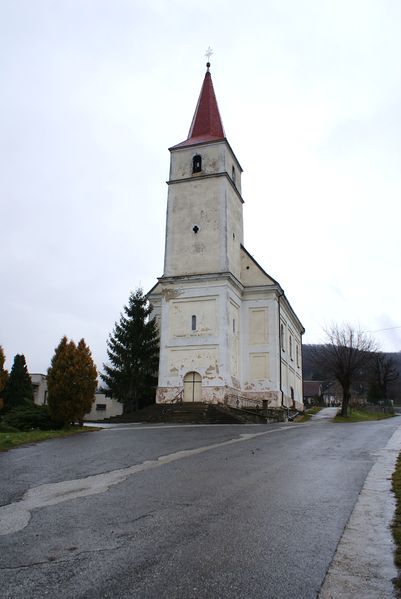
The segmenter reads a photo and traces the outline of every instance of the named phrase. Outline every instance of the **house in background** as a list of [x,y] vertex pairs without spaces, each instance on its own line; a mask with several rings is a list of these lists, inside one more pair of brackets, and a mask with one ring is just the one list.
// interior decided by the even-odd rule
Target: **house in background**
[[303,385],[303,394],[304,404],[307,406],[316,405],[337,406],[341,405],[342,395],[342,390],[338,383],[334,382],[326,381],[304,380]]
[[106,419],[113,417],[122,415],[123,411],[123,404],[116,400],[108,397],[103,393],[101,391],[97,391],[93,402],[91,411],[85,415],[85,420],[92,421],[98,421]]
[[43,374],[37,373],[30,373],[29,377],[30,376],[32,384],[34,396],[34,403],[38,405],[42,405],[47,404],[47,376]]
[[[100,421],[112,417],[121,415],[123,411],[123,404],[114,399],[108,398],[101,391],[97,391],[95,394],[91,410],[85,416],[85,420],[94,421]],[[43,374],[33,373],[30,375],[34,393],[34,403],[38,405],[47,405],[47,376]]]

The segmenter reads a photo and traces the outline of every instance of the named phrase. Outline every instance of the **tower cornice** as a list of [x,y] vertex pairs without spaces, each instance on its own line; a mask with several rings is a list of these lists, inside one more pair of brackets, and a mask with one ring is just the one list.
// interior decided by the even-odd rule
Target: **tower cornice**
[[244,203],[242,196],[227,172],[219,172],[221,173],[201,174],[196,176],[196,178],[194,176],[166,181],[167,185],[168,185],[192,182],[195,180],[212,179],[212,178],[225,177],[230,184],[234,192],[235,192],[242,204]]

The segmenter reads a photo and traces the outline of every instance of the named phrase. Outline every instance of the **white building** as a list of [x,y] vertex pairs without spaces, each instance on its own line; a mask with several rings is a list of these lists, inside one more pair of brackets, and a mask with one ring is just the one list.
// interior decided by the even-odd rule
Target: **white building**
[[47,404],[47,376],[43,374],[39,373],[30,373],[29,376],[30,376],[33,389],[34,399],[34,403],[38,405],[42,405]]
[[[104,393],[97,391],[95,394],[91,409],[92,410],[85,415],[85,420],[90,421],[98,421],[121,415],[123,411],[123,404],[117,401],[117,400],[106,397]],[[31,373],[30,376],[33,388],[34,396],[34,403],[38,405],[43,405],[47,404],[47,396],[48,392],[47,385],[47,377],[45,374],[35,373]]]
[[159,324],[160,334],[160,354],[159,377],[156,401],[160,403],[182,397],[184,401],[197,401],[234,404],[241,399],[268,401],[270,407],[295,407],[303,410],[301,349],[303,328],[278,282],[268,275],[243,246],[243,201],[241,193],[242,168],[225,136],[215,96],[208,62],[204,80],[187,140],[172,147],[168,191],[164,273],[148,296]]
[[95,395],[91,410],[85,416],[85,421],[99,421],[113,417],[122,415],[123,411],[123,407],[122,403],[114,399],[107,397],[103,392],[97,391]]

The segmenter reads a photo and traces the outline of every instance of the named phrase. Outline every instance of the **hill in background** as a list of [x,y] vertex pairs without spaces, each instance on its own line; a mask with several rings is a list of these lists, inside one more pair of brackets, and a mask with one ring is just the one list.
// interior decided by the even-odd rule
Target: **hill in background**
[[[319,350],[320,345],[306,344],[302,346],[303,366],[303,377],[304,381],[316,380],[323,381],[328,380],[327,373],[324,372],[324,369],[320,369],[315,366],[313,362],[313,353]],[[399,378],[394,385],[397,394],[401,400],[401,352],[383,352],[386,357],[392,359],[395,367],[398,370]]]

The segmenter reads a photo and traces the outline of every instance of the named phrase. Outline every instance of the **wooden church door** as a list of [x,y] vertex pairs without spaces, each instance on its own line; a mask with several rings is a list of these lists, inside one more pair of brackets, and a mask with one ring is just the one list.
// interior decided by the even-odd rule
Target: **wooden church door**
[[184,377],[184,402],[198,402],[202,401],[202,382],[200,374],[196,372],[188,372]]

